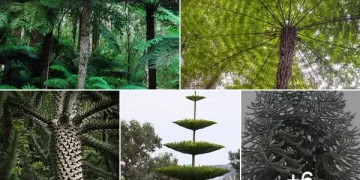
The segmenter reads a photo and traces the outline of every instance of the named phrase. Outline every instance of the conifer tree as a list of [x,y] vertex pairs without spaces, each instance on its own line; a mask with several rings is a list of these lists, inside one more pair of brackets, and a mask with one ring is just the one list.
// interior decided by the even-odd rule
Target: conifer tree
[[183,180],[204,180],[214,178],[226,174],[229,170],[221,168],[214,167],[208,166],[195,166],[195,157],[196,155],[209,153],[220,149],[225,146],[201,141],[195,141],[196,131],[210,126],[217,123],[216,122],[202,119],[196,119],[196,102],[205,98],[204,96],[197,96],[195,91],[195,95],[190,96],[186,96],[186,98],[194,102],[194,115],[193,119],[187,119],[175,121],[173,123],[193,131],[193,137],[192,141],[184,141],[172,143],[163,144],[167,147],[172,149],[183,153],[192,155],[192,165],[190,166],[186,165],[182,166],[171,166],[157,169],[156,171],[171,177]]
[[257,92],[256,98],[248,108],[252,110],[245,119],[244,124],[245,129],[242,139],[242,179],[251,180],[280,180],[291,179],[293,174],[296,179],[301,179],[302,174],[307,171],[313,174],[312,180],[342,180],[359,179],[360,167],[359,162],[360,158],[359,145],[359,133],[357,127],[354,127],[351,122],[355,116],[348,112],[344,111],[345,103],[343,99],[343,93],[337,92],[288,91],[286,92]]

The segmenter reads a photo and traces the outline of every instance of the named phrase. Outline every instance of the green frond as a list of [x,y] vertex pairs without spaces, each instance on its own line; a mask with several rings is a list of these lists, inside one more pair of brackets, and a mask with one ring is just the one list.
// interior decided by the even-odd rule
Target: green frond
[[6,27],[8,23],[8,15],[5,13],[0,13],[0,29]]
[[211,152],[224,148],[224,146],[216,144],[206,142],[198,141],[200,142],[186,141],[180,141],[182,142],[168,143],[164,144],[164,146],[183,153],[194,155],[203,154]]
[[60,89],[68,89],[70,86],[69,82],[66,80],[59,78],[52,78],[47,80],[43,83],[46,85],[53,88]]
[[98,77],[94,76],[96,77],[91,77],[87,80],[86,84],[86,88],[91,89],[112,89],[112,88],[108,82],[103,78],[105,77]]
[[112,49],[117,52],[121,51],[120,50],[120,48],[115,36],[112,33],[107,27],[102,24],[98,24],[98,27],[100,32],[102,36],[106,41],[104,42],[107,42],[111,49]]
[[63,0],[40,0],[40,3],[50,8],[58,8],[62,1]]
[[141,86],[133,85],[124,85],[126,86],[121,86],[120,89],[144,89],[142,90],[147,89],[147,88]]
[[85,134],[84,134],[82,135],[81,136],[81,140],[82,144],[93,148],[97,151],[104,155],[114,159],[119,159],[119,152],[118,148],[113,146],[113,145],[103,141],[97,139],[89,135]]
[[[148,52],[143,56],[140,58],[140,62],[144,63],[144,64],[148,63],[149,60],[156,60],[156,67],[154,66],[150,66],[150,68],[154,68],[163,66],[167,66],[173,62],[174,61],[178,62],[179,60],[179,38],[178,36],[175,36],[171,37],[164,37],[159,41],[152,45]],[[149,40],[152,41],[154,40]]]
[[191,130],[196,130],[205,128],[214,124],[216,124],[216,122],[202,119],[198,119],[194,120],[195,119],[186,119],[182,120],[174,121],[173,123]]
[[215,177],[221,176],[229,172],[231,172],[227,169],[214,167],[208,166],[199,166],[195,167],[189,166],[171,166],[167,167],[156,169],[156,172],[164,174],[171,177],[179,179],[194,180],[204,180],[211,179]]
[[273,0],[216,0],[212,1],[206,0],[183,0],[182,5],[181,33],[182,39],[182,57],[183,57],[181,82],[183,88],[213,88],[217,87],[251,89],[274,89],[276,82],[280,57],[281,32],[287,27],[294,27],[296,31],[295,46],[292,57],[290,82],[288,83],[289,89],[348,88],[355,88],[359,78],[360,64],[358,60],[360,56],[358,34],[359,9],[354,8],[360,5],[360,1],[333,1],[321,0],[317,1]]

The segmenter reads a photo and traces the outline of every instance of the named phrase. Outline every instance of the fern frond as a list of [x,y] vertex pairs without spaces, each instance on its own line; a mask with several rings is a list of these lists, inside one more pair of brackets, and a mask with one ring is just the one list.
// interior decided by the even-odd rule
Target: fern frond
[[43,83],[46,85],[53,88],[60,89],[68,89],[70,85],[67,80],[66,80],[59,78],[52,78],[47,80]]
[[178,62],[179,60],[179,39],[176,35],[172,37],[165,37],[160,41],[154,44],[150,49],[140,60],[143,64],[148,63],[149,60],[154,59],[156,60],[156,66],[150,66],[150,68],[155,68],[163,66],[167,66],[173,62],[174,61]]

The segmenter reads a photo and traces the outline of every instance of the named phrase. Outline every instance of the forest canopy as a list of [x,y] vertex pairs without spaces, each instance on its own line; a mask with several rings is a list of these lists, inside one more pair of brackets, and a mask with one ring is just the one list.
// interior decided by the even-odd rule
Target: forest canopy
[[79,1],[63,0],[5,0],[0,2],[0,88],[5,89],[21,88],[26,89],[70,89],[74,88],[83,89],[144,89],[148,88],[179,89],[179,2],[175,0],[86,0]]
[[289,89],[348,88],[359,88],[360,67],[359,60],[359,36],[360,0],[274,0],[270,1],[264,0],[182,0],[182,39],[181,44],[182,50],[182,88],[224,88],[247,89]]

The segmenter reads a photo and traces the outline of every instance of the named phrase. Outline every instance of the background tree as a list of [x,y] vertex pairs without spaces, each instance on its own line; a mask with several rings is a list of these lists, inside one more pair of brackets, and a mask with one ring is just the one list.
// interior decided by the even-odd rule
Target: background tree
[[197,96],[195,91],[195,95],[191,96],[187,96],[186,98],[194,102],[194,119],[187,119],[176,121],[174,123],[185,128],[193,131],[193,141],[186,141],[170,143],[163,144],[167,147],[172,149],[183,153],[192,155],[192,166],[170,166],[157,169],[156,171],[174,178],[186,180],[204,180],[220,176],[226,174],[230,170],[208,166],[195,166],[195,155],[203,154],[215,151],[224,147],[222,145],[214,144],[206,142],[196,142],[195,140],[196,130],[202,129],[212,125],[217,123],[216,122],[207,120],[200,119],[196,119],[196,102],[205,98],[204,96]]
[[150,123],[145,123],[141,125],[138,121],[132,120],[128,122],[121,120],[121,164],[122,176],[127,180],[132,180],[141,179],[145,177],[152,171],[151,164],[153,164],[153,160],[149,153],[155,152],[156,148],[161,148],[161,138],[156,134],[154,129]]
[[239,180],[240,180],[240,150],[239,148],[237,152],[231,152],[230,150],[229,155],[229,159],[232,166],[235,169],[236,173],[236,178]]
[[251,104],[249,108],[253,111],[244,121],[245,131],[243,132],[242,145],[242,178],[245,179],[263,180],[288,179],[294,174],[296,178],[301,178],[302,173],[306,171],[312,172],[315,179],[327,179],[331,180],[340,179],[357,179],[360,168],[359,162],[360,158],[359,145],[359,134],[358,129],[351,124],[354,115],[344,111],[345,103],[342,92],[334,92],[290,91],[288,92],[257,92],[256,98]]
[[289,0],[266,1],[262,0],[244,0],[240,1],[232,0],[201,0],[197,1],[185,0],[182,3],[182,52],[183,57],[182,72],[182,87],[189,88],[214,88],[218,86],[229,88],[251,89],[272,88],[288,89],[327,88],[355,88],[359,86],[359,42],[357,37],[358,33],[359,11],[359,1],[336,1],[317,0],[311,1],[301,0],[297,1]]

